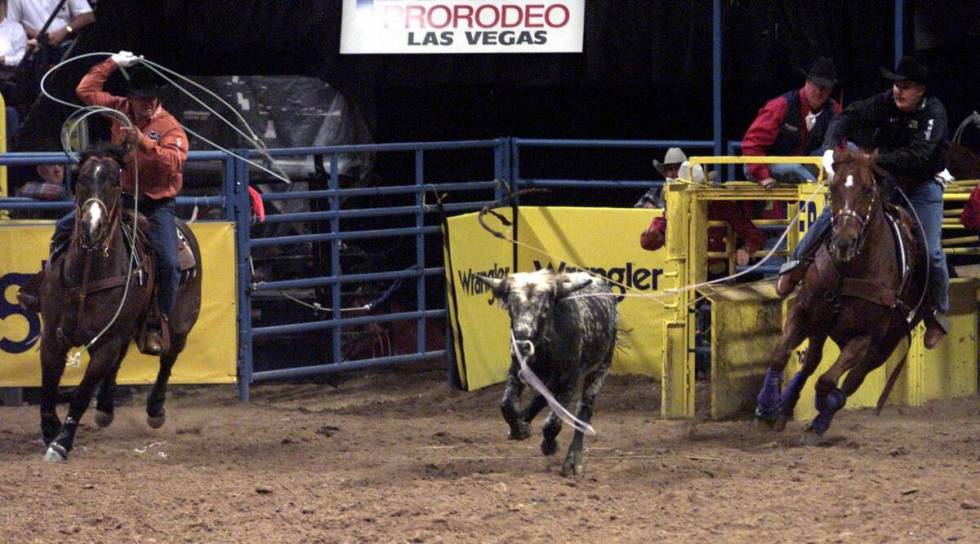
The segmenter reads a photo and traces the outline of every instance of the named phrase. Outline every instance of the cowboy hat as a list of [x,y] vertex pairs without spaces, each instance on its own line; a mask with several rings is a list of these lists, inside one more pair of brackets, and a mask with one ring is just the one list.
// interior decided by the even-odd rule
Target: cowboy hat
[[688,158],[684,152],[678,147],[670,147],[665,154],[663,163],[655,159],[651,162],[654,167],[661,175],[665,175],[665,165],[680,164],[688,160]]
[[820,86],[833,87],[837,84],[837,71],[833,60],[828,57],[818,57],[811,65],[810,69],[806,71],[799,67],[796,68],[797,73]]
[[142,65],[138,65],[128,71],[127,90],[127,95],[131,97],[144,98],[155,97],[159,97],[164,87],[164,82],[154,71]]
[[881,74],[887,79],[894,81],[901,81],[903,80],[916,82],[925,85],[928,78],[928,68],[918,59],[911,56],[905,56],[899,62],[894,72],[886,68],[881,68]]

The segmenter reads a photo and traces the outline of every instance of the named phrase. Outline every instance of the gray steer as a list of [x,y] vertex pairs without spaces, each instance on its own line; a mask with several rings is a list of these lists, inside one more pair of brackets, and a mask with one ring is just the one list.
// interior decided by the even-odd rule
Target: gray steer
[[[567,406],[574,394],[578,380],[584,376],[577,417],[584,422],[590,422],[596,397],[607,376],[616,342],[617,328],[617,301],[606,282],[583,272],[557,273],[548,268],[529,273],[514,273],[502,279],[480,277],[492,290],[495,297],[504,304],[510,315],[512,333],[529,366],[563,406]],[[522,411],[518,404],[525,384],[519,376],[519,362],[512,349],[512,362],[501,407],[504,418],[510,426],[510,439],[521,440],[529,438],[531,431],[530,422],[546,405],[546,399],[538,393]],[[583,431],[576,430],[561,469],[561,475],[580,474],[583,466]],[[541,450],[544,455],[554,455],[558,448],[557,437],[562,425],[561,419],[553,412],[544,424]]]

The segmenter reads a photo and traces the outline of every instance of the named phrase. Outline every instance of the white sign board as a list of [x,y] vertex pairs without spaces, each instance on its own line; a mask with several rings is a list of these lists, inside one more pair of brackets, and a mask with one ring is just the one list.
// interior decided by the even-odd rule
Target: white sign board
[[346,54],[524,53],[581,53],[583,44],[585,0],[343,0],[340,53]]

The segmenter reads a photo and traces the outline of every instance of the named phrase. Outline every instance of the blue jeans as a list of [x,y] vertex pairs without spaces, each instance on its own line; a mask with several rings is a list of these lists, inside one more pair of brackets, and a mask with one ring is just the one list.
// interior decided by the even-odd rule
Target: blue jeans
[[[158,302],[161,314],[169,317],[174,305],[179,281],[179,274],[177,258],[177,238],[175,222],[175,198],[167,198],[154,201],[144,198],[139,200],[139,212],[149,220],[148,241],[155,256],[156,265]],[[75,223],[75,212],[71,211],[57,222],[52,244],[57,244],[61,241],[69,240]],[[128,201],[126,206],[131,208],[132,201]]]
[[812,171],[802,164],[771,164],[769,167],[770,175],[779,182],[784,183],[816,182],[816,176]]
[[[907,196],[925,232],[925,240],[928,247],[929,284],[928,289],[929,297],[935,309],[944,316],[949,310],[948,288],[949,278],[945,254],[942,249],[941,242],[943,211],[943,187],[936,181],[930,180],[920,184],[909,192]],[[823,211],[793,251],[793,259],[798,260],[804,255],[808,255],[831,225],[831,215],[830,206],[826,206]],[[891,200],[908,208],[908,203],[896,192]],[[921,241],[922,233],[919,229],[914,229],[914,235]]]

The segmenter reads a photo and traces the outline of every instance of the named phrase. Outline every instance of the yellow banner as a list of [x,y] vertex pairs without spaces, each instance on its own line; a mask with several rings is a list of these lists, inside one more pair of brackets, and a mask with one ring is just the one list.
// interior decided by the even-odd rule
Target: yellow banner
[[[476,274],[500,278],[513,272],[514,249],[511,243],[493,236],[479,225],[476,212],[447,219],[448,233],[444,233],[449,250],[445,256],[447,283],[447,306],[453,333],[455,358],[463,386],[466,390],[473,390],[504,381],[510,364],[509,331],[509,316],[495,303],[491,303],[492,295],[485,285],[475,279]],[[498,219],[489,215],[485,219],[491,227],[513,237],[512,228],[502,225]],[[502,208],[495,211],[512,223],[512,208]]]
[[[201,246],[203,265],[202,304],[200,316],[188,339],[187,346],[175,364],[170,383],[191,383],[198,384],[235,383],[237,352],[237,276],[235,272],[234,224],[225,222],[203,222],[191,224]],[[32,222],[10,221],[0,225],[0,308],[0,387],[31,387],[40,385],[39,316],[23,310],[16,302],[16,294],[22,284],[40,269],[41,261],[46,258],[54,222]],[[132,345],[118,375],[118,384],[147,384],[155,381],[159,365],[157,358],[140,354]],[[66,369],[61,385],[75,385],[79,383],[87,365],[87,355],[79,367]]]
[[[666,250],[646,251],[639,247],[639,235],[660,211],[628,209],[520,207],[515,237],[522,243],[517,248],[517,271],[532,271],[546,267],[567,271],[583,269],[602,275],[616,282],[613,292],[630,294],[619,303],[620,345],[615,353],[612,371],[661,377],[664,343],[663,322],[677,316],[676,297],[663,295],[664,290],[677,286],[677,265],[667,260]],[[471,279],[474,272],[500,277],[512,271],[513,244],[494,237],[478,225],[475,213],[449,218],[447,269],[450,313],[455,339],[456,358],[466,389],[471,390],[503,381],[510,364],[509,319],[505,311],[489,303],[491,297],[482,286]],[[487,215],[488,223],[513,238],[515,233]],[[500,213],[510,218],[511,209],[498,209]]]

